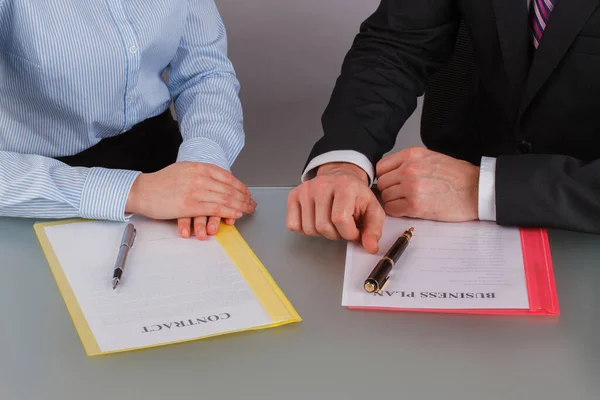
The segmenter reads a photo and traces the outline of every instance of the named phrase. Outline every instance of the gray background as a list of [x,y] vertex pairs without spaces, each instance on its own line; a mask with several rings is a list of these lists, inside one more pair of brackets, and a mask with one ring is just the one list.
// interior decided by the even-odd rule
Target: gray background
[[[241,83],[241,97],[245,113],[246,145],[233,167],[233,172],[248,185],[297,185],[307,157],[314,143],[322,135],[320,117],[328,101],[344,57],[359,29],[359,24],[376,9],[380,0],[304,0],[300,1],[256,0],[246,2],[238,0],[216,0],[228,33],[229,54]],[[419,107],[400,132],[395,149],[421,144],[419,133],[420,103]]]

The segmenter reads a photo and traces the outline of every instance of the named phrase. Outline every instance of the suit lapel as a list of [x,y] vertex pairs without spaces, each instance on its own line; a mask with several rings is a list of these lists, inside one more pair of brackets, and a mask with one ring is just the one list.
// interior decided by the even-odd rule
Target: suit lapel
[[539,46],[535,53],[523,94],[520,110],[520,114],[528,107],[535,96],[552,73],[567,51],[581,29],[594,10],[598,6],[599,0],[557,0],[545,30]]
[[507,75],[511,86],[515,103],[519,101],[530,64],[531,47],[530,42],[530,35],[528,25],[528,13],[526,0],[494,0],[494,6],[498,36],[502,53],[502,57]]

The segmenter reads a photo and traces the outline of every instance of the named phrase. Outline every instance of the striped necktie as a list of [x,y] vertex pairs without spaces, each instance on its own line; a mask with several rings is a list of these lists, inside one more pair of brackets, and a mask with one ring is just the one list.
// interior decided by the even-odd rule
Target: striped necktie
[[556,0],[532,0],[532,4],[530,8],[530,22],[533,39],[533,43],[536,49],[538,48],[540,42]]

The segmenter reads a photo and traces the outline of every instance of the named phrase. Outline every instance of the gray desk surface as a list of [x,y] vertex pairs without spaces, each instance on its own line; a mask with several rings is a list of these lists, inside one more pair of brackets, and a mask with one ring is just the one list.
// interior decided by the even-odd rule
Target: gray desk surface
[[142,351],[95,357],[86,356],[33,231],[31,220],[0,218],[0,400],[107,399],[362,399],[374,396],[397,399],[600,399],[600,298],[600,236],[551,231],[551,243],[562,314],[559,318],[531,317],[491,317],[351,311],[341,307],[342,285],[345,247],[343,243],[297,236],[287,231],[285,225],[286,189],[254,189],[259,206],[255,215],[239,222],[238,228],[302,316],[303,322],[269,330],[231,335]]

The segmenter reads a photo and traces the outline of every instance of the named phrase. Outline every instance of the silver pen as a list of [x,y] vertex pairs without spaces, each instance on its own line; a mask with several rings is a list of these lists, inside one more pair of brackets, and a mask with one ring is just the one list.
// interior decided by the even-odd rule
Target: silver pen
[[136,230],[133,224],[128,223],[125,228],[121,242],[116,262],[114,268],[113,278],[112,282],[113,286],[113,290],[115,290],[122,278],[126,263],[126,259],[130,249],[132,248],[136,235]]

